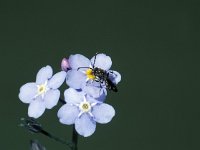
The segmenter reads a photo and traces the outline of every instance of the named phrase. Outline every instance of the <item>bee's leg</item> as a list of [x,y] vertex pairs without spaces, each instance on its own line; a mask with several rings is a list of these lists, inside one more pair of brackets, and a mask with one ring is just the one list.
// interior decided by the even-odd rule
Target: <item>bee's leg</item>
[[101,85],[105,86],[105,81],[102,80],[101,83]]
[[101,81],[97,78],[96,77],[93,81],[99,82]]
[[99,80],[96,82],[100,82],[99,83],[100,88],[103,88],[102,84],[103,86],[103,80]]
[[101,87],[101,79],[100,81],[97,77],[95,80],[92,81],[95,82],[93,81],[99,82],[99,86]]

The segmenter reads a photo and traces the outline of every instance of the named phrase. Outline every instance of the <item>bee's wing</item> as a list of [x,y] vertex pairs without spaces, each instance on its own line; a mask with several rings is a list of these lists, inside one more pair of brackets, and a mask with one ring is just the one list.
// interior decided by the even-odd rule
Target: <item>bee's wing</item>
[[30,143],[30,150],[46,150],[46,148],[40,144],[37,140],[31,140]]

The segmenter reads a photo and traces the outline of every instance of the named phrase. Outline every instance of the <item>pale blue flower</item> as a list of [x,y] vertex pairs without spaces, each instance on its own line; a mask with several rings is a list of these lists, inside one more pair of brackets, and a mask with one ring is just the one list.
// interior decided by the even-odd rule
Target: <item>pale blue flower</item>
[[115,111],[113,107],[107,104],[101,102],[97,100],[86,94],[82,91],[78,91],[72,88],[68,88],[64,93],[66,104],[62,106],[59,110],[57,116],[58,114],[59,121],[63,124],[70,125],[75,124],[75,128],[77,132],[81,135],[85,137],[87,137],[91,135],[95,132],[96,126],[96,122],[99,123],[103,124],[107,123],[111,121],[115,114]]
[[[121,75],[116,71],[109,70],[112,64],[111,58],[108,56],[104,54],[97,54],[95,60],[95,56],[90,60],[84,56],[80,54],[74,54],[76,55],[71,55],[68,60],[69,64],[71,68],[67,73],[66,83],[71,87],[75,89],[81,89],[83,90],[90,95],[96,98],[97,98],[103,94],[106,94],[106,90],[105,83],[103,84],[95,81],[97,77],[96,78],[92,72],[92,69],[95,67],[101,68],[102,69],[109,73],[109,77],[114,84],[118,84],[121,80]],[[95,87],[95,89],[91,89]]]
[[37,118],[41,116],[44,112],[46,108],[49,109],[53,108],[58,102],[60,96],[60,92],[58,89],[62,84],[64,81],[66,77],[66,72],[64,71],[59,72],[52,76],[53,75],[53,71],[51,67],[50,66],[46,66],[46,67],[41,68],[37,74],[36,78],[36,82],[32,82],[24,84],[20,89],[19,98],[23,103],[27,103],[29,104],[28,111],[28,116],[30,117]]

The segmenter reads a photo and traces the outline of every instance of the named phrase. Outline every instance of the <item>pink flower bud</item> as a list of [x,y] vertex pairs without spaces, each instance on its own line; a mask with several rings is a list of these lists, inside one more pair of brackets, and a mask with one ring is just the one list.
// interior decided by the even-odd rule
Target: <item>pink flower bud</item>
[[62,70],[68,72],[66,71],[70,70],[70,66],[67,58],[63,58],[61,62],[61,68]]

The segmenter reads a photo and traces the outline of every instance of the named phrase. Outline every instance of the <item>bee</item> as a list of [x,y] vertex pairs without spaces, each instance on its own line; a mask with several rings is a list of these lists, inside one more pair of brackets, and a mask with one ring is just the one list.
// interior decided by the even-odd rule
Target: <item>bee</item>
[[106,88],[109,90],[116,92],[118,91],[117,86],[113,83],[109,77],[110,73],[114,73],[112,72],[108,72],[100,68],[96,67],[95,66],[92,70],[95,77],[95,81],[100,83],[101,88],[103,83],[104,85],[105,83]]
[[78,70],[82,68],[88,68],[92,70],[92,73],[94,76],[95,77],[94,80],[95,81],[100,83],[100,87],[102,87],[103,84],[108,90],[116,92],[118,91],[116,84],[112,82],[112,80],[110,78],[110,74],[114,74],[113,73],[112,71],[107,71],[97,67],[95,67],[96,57],[98,53],[96,53],[94,60],[94,64],[93,62],[92,67],[80,67],[76,70]]

